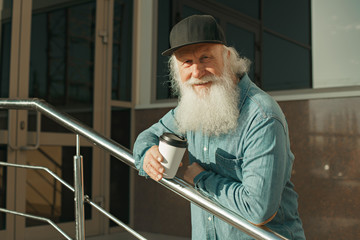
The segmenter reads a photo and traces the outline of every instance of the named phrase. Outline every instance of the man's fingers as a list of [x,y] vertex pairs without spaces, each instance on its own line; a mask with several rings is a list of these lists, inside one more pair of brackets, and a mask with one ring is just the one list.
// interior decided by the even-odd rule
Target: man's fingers
[[153,179],[157,181],[159,181],[162,177],[163,171],[164,173],[164,168],[161,164],[161,163],[163,160],[163,158],[158,149],[158,146],[152,146],[148,151],[145,156],[143,167],[144,171]]
[[162,161],[162,159],[158,158],[150,162],[151,166],[157,171],[161,173],[164,171],[164,167],[162,165],[160,161]]
[[162,173],[161,173],[155,169],[155,168],[151,166],[149,169],[151,173],[150,177],[154,178],[153,179],[158,181],[159,180],[162,178]]
[[150,163],[156,162],[156,160],[152,162],[148,162],[147,164],[144,164],[143,168],[146,173],[153,179],[157,181],[161,179],[162,177],[162,173],[158,171],[156,167],[155,167]]

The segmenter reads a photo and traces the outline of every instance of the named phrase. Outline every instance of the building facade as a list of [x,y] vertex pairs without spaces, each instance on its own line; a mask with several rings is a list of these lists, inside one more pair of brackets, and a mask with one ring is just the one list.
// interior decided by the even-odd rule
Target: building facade
[[[195,14],[212,14],[224,29],[228,44],[236,48],[242,56],[249,58],[252,63],[249,75],[253,81],[278,101],[288,119],[292,148],[296,158],[293,173],[293,181],[299,194],[299,209],[308,239],[356,239],[360,237],[358,212],[359,178],[359,143],[360,115],[356,107],[360,99],[360,52],[355,40],[360,38],[359,4],[349,0],[340,5],[337,1],[235,0],[0,0],[0,98],[40,98],[131,150],[136,136],[176,105],[176,98],[169,87],[167,61],[160,53],[169,47],[168,36],[172,26],[185,17]],[[87,141],[81,140],[81,151],[84,158],[84,171],[85,191],[92,199],[121,220],[140,231],[190,238],[190,210],[188,202],[149,179],[139,177],[135,171]],[[73,185],[72,159],[75,154],[75,135],[45,117],[41,117],[41,130],[37,136],[37,115],[31,111],[0,110],[0,161],[13,163],[45,166]],[[45,173],[29,170],[0,167],[0,207],[50,218],[71,236],[75,235],[73,194]],[[42,222],[0,213],[0,239],[53,239],[60,236],[52,227]],[[87,237],[118,232],[123,230],[87,205],[85,211]],[[25,146],[34,146],[38,137],[41,145],[35,150],[21,150]]]

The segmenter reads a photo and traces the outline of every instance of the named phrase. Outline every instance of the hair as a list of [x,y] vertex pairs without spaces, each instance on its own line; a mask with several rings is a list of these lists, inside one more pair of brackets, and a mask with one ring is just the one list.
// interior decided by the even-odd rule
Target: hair
[[[240,57],[239,53],[237,51],[234,47],[230,47],[223,45],[224,48],[223,53],[224,62],[225,67],[229,67],[230,73],[233,75],[237,75],[241,76],[245,73],[248,73],[249,69],[250,69],[251,61],[248,59],[244,57]],[[180,77],[179,68],[174,54],[173,53],[168,62],[170,82],[173,95],[178,96],[180,92],[180,86],[179,88],[180,80],[181,82]],[[229,58],[228,57],[228,52],[230,53]]]

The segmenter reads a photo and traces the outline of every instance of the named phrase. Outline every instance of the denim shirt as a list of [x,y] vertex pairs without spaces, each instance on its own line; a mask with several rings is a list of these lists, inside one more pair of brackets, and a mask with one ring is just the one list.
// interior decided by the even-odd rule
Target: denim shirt
[[[196,189],[213,200],[255,224],[261,224],[276,214],[274,218],[266,224],[267,227],[289,239],[305,239],[301,221],[298,214],[298,205],[297,200],[298,196],[290,179],[294,157],[290,149],[290,145],[287,124],[284,116],[279,106],[271,97],[256,86],[245,74],[238,84],[240,91],[239,107],[240,111],[237,128],[228,133],[217,136],[206,136],[199,131],[186,133],[190,163],[197,162],[206,170],[195,177],[194,181]],[[192,239],[252,239],[251,237],[192,203],[191,207],[192,229]],[[140,175],[147,176],[142,167],[145,153],[150,147],[159,143],[159,136],[164,132],[171,132],[179,134],[175,118],[176,108],[166,114],[161,120],[139,135],[134,146],[134,153],[135,163]]]

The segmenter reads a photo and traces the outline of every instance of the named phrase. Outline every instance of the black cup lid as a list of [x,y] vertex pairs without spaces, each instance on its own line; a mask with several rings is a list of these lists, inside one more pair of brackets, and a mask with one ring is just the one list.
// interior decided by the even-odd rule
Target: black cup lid
[[160,141],[166,142],[168,144],[175,147],[186,148],[187,146],[187,141],[185,137],[179,136],[175,134],[165,132],[167,133],[163,133],[160,137]]

